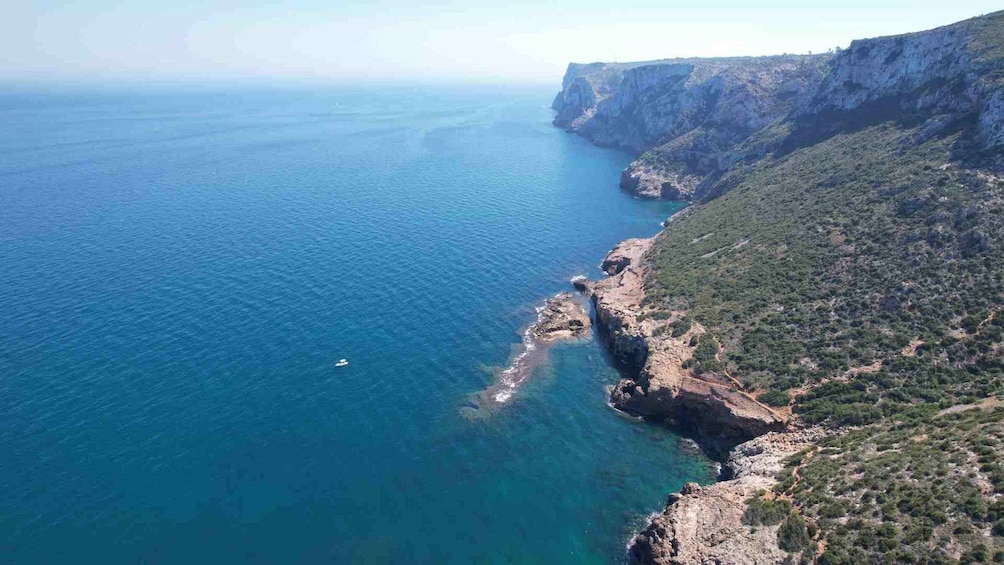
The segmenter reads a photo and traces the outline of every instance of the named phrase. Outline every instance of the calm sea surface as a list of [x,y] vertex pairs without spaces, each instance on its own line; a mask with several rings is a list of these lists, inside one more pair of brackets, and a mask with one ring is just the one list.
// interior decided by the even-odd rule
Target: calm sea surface
[[503,409],[474,418],[466,417],[471,395],[492,383],[491,366],[504,366],[539,300],[566,288],[569,276],[596,275],[603,253],[622,238],[653,235],[675,204],[634,200],[617,189],[619,170],[631,159],[623,153],[601,149],[549,125],[551,89],[439,87],[208,92],[38,93],[7,91],[0,101],[0,563],[618,563],[630,534],[686,480],[712,481],[709,462],[671,432],[618,415],[605,405],[604,388],[618,377],[596,341],[561,345]]

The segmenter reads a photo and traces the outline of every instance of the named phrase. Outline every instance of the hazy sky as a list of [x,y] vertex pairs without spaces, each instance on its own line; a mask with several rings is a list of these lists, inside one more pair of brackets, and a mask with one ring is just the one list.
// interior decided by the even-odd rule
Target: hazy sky
[[624,61],[683,56],[707,56],[818,52],[847,44],[853,39],[928,29],[998,9],[1001,2],[969,0],[879,1],[845,0],[823,4],[806,1],[767,1],[752,9],[750,1],[710,0],[687,2],[632,0],[558,0],[531,3],[415,2],[388,0],[370,2],[193,0],[14,0],[4,7],[0,28],[0,78],[26,81],[188,80],[258,78],[512,80],[556,83],[568,62]]

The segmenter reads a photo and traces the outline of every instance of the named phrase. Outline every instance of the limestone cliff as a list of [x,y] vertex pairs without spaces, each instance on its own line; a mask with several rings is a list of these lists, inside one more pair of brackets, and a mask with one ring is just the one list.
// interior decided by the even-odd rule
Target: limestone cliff
[[[978,120],[981,140],[989,149],[1004,146],[1004,90],[997,72],[1001,55],[987,30],[1000,13],[924,32],[856,41],[836,54],[665,60],[642,63],[570,65],[555,103],[555,124],[577,132],[599,144],[626,148],[641,155],[622,173],[621,187],[643,197],[702,201],[719,195],[729,188],[718,183],[731,166],[783,148],[780,132],[810,134],[819,127],[819,118],[833,122],[833,113],[856,113],[855,120],[865,118],[869,112],[888,116],[892,110],[909,119],[932,119],[931,130],[949,128],[960,121]],[[764,132],[781,124],[789,124],[776,131]]]
[[561,92],[555,100],[555,124],[575,131],[602,145],[617,146],[641,153],[652,149],[627,169],[622,177],[622,187],[642,196],[673,199],[691,199],[704,177],[723,170],[731,163],[731,150],[751,134],[788,114],[808,89],[818,83],[829,55],[787,56],[704,59],[671,59],[632,66],[597,63],[570,66]]
[[648,317],[644,305],[644,253],[654,244],[652,239],[627,240],[613,249],[604,261],[613,275],[590,286],[599,329],[606,338],[612,352],[632,368],[632,376],[621,380],[611,392],[611,401],[617,408],[651,418],[671,420],[694,433],[710,453],[722,455],[736,444],[771,431],[783,429],[787,420],[785,416],[760,403],[737,387],[737,383],[710,373],[698,375],[685,367],[685,361],[693,355],[693,337],[704,332],[696,322],[685,332],[676,336],[668,331],[673,320]]

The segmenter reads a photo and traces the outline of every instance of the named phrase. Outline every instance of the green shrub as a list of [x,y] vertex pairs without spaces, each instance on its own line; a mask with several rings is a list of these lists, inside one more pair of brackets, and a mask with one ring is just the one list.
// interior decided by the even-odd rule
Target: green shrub
[[804,519],[800,516],[796,514],[791,514],[781,525],[778,531],[778,546],[782,549],[789,552],[798,552],[808,547],[811,540],[808,533]]
[[742,517],[742,523],[751,526],[766,526],[779,524],[783,520],[791,513],[792,507],[791,503],[787,500],[781,499],[765,499],[760,497],[756,497],[747,501],[747,507]]
[[788,405],[790,399],[788,393],[776,390],[769,390],[758,396],[759,401],[770,406],[779,407],[783,407]]
[[686,316],[672,323],[672,328],[671,337],[679,337],[685,334],[691,330],[693,326],[693,321],[690,316]]

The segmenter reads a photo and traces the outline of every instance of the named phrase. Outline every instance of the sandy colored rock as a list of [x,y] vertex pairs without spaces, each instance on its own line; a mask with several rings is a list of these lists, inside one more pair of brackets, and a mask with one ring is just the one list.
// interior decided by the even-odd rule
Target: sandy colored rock
[[777,526],[752,528],[741,523],[747,499],[774,484],[785,458],[809,445],[816,436],[799,433],[777,433],[787,427],[787,417],[762,404],[736,387],[727,377],[706,373],[698,377],[683,366],[693,354],[692,337],[706,332],[696,321],[685,334],[675,337],[656,329],[685,314],[674,311],[668,320],[645,316],[644,254],[651,242],[639,253],[635,242],[618,247],[610,254],[627,263],[616,274],[591,285],[598,326],[612,353],[637,369],[637,376],[621,380],[611,391],[611,402],[619,409],[647,416],[673,420],[694,432],[712,455],[723,458],[730,448],[727,467],[738,478],[704,487],[689,483],[677,494],[671,495],[665,511],[656,517],[632,542],[629,552],[637,562],[658,564],[681,563],[731,563],[749,565],[781,562],[787,554],[777,547]]
[[623,241],[614,247],[606,256],[601,264],[601,269],[609,275],[615,275],[619,273],[628,266],[639,264],[642,257],[651,247],[653,242],[653,238],[631,238]]
[[682,174],[667,170],[655,168],[640,160],[636,160],[627,167],[621,174],[620,185],[622,189],[639,197],[672,200],[690,200],[701,179],[697,176]]
[[821,428],[794,429],[786,432],[771,432],[736,446],[730,453],[726,464],[735,478],[754,475],[774,477],[783,469],[785,459],[816,444],[825,435]]
[[689,338],[704,331],[696,322],[688,333],[673,339],[668,332],[653,336],[658,323],[649,317],[641,321],[642,303],[645,296],[642,259],[640,258],[616,275],[595,283],[593,287],[593,301],[596,308],[597,322],[613,353],[639,370],[636,377],[621,380],[611,391],[611,402],[620,409],[645,416],[673,419],[699,433],[706,448],[720,446],[726,451],[733,445],[765,433],[783,429],[788,419],[736,388],[735,384],[709,373],[696,377],[682,364],[694,354]]
[[591,321],[586,308],[569,293],[562,293],[547,300],[538,314],[538,320],[533,329],[536,338],[544,342],[585,336],[591,326]]
[[662,565],[677,564],[684,565],[709,563],[743,565],[763,565],[783,562],[788,556],[777,544],[778,525],[752,527],[741,523],[747,500],[762,490],[769,490],[776,482],[776,475],[782,468],[781,462],[787,457],[812,446],[822,434],[816,430],[802,430],[790,433],[770,433],[737,446],[729,456],[729,465],[737,478],[701,488],[689,483],[677,494],[670,495],[666,510],[651,520],[650,524],[633,539],[629,551],[635,561],[644,564]]
[[777,546],[777,526],[752,529],[741,522],[746,500],[762,489],[768,489],[774,482],[764,477],[754,476],[715,484],[692,493],[682,495],[661,514],[653,519],[649,526],[634,538],[630,551],[632,558],[638,562],[648,564],[696,564],[711,563],[745,565],[779,563],[787,554]]

